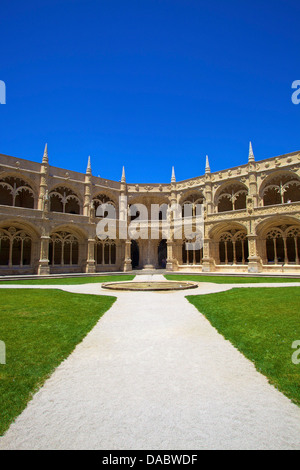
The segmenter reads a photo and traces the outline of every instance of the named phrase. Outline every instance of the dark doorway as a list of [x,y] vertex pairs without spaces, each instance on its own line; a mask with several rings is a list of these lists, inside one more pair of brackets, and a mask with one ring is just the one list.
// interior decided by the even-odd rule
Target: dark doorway
[[166,268],[167,258],[167,242],[166,240],[162,240],[159,244],[158,249],[158,264],[160,268],[164,269]]
[[135,241],[137,240],[132,240],[131,247],[131,253],[132,267],[133,269],[137,269],[139,266],[139,247],[137,242]]

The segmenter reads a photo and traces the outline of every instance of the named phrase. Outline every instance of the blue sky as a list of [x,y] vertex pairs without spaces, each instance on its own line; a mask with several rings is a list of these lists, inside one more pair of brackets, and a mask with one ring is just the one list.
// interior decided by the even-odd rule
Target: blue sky
[[1,0],[0,32],[1,40],[0,80],[4,80],[7,88],[7,105],[0,105],[0,153],[41,162],[44,145],[47,141],[51,165],[84,172],[91,154],[93,174],[119,181],[124,164],[128,182],[168,182],[171,176],[171,166],[175,165],[177,181],[204,174],[205,154],[209,155],[212,172],[247,162],[249,140],[252,140],[256,158],[261,159],[300,150],[300,105],[291,104],[292,82],[300,79],[300,1],[220,0],[216,1],[188,0],[59,0],[27,1]]

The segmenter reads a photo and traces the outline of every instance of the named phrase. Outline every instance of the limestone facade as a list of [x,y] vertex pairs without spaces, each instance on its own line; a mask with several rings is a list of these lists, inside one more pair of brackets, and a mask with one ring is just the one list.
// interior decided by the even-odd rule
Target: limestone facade
[[[300,151],[255,162],[251,144],[248,163],[212,174],[208,159],[204,175],[184,181],[177,182],[173,170],[170,184],[127,184],[124,170],[120,183],[93,176],[89,159],[86,174],[49,166],[47,145],[41,164],[0,154],[0,275],[20,274],[83,273],[129,271],[133,268],[164,267],[171,271],[194,272],[251,273],[300,273]],[[159,224],[159,240],[148,240],[114,239],[102,241],[96,237],[96,227],[99,220],[96,216],[97,207],[103,202],[111,202],[120,214],[126,213],[127,207],[119,207],[120,196],[126,196],[128,206],[138,203],[145,204],[150,211],[151,204],[194,204],[203,203],[205,216],[204,246],[201,250],[187,251],[184,239],[174,239],[174,231],[177,221],[172,217],[170,235],[165,239]]]

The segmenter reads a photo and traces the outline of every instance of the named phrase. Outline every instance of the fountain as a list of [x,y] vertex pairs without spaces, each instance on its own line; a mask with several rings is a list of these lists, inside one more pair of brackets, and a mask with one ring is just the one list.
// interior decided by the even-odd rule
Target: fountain
[[106,283],[102,284],[102,288],[107,289],[121,291],[145,291],[149,292],[167,291],[173,291],[193,289],[198,288],[199,284],[195,282],[177,281],[156,281],[140,282],[129,281],[125,282],[114,282]]

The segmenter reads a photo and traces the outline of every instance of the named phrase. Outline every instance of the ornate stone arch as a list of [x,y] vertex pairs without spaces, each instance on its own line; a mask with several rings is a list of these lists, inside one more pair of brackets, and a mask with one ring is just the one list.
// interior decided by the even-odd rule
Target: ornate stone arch
[[209,238],[215,240],[224,232],[231,230],[235,230],[235,233],[242,231],[243,232],[248,233],[248,225],[247,223],[231,221],[224,221],[213,225],[210,229],[208,233]]
[[49,249],[49,263],[52,268],[64,268],[66,265],[68,270],[72,270],[73,267],[80,266],[86,262],[88,234],[83,229],[73,224],[67,224],[61,225],[51,226]]
[[240,223],[230,221],[230,225],[228,222],[219,223],[210,230],[209,235],[212,241],[212,251],[214,252],[214,256],[217,261],[217,264],[232,265],[239,265],[237,264],[246,265],[248,262],[249,252],[247,227]]
[[261,256],[265,264],[279,264],[283,265],[290,264],[299,264],[300,248],[300,221],[292,217],[284,216],[280,217],[272,217],[260,223],[257,228],[257,232],[260,240],[260,244]]
[[96,236],[95,243],[95,261],[97,266],[112,266],[116,265],[117,261],[117,241],[111,239],[101,240]]
[[266,206],[286,203],[300,201],[300,179],[296,173],[291,171],[285,170],[277,171],[270,174],[263,182],[260,187],[259,192],[260,199],[263,201],[264,206]]
[[243,183],[237,180],[234,180],[229,182],[228,181],[221,185],[216,192],[214,196],[214,205],[218,208],[218,212],[225,212],[234,210],[245,209],[246,207],[246,200],[249,190],[247,186]]
[[5,266],[10,269],[17,269],[29,267],[33,267],[35,254],[35,249],[38,245],[39,235],[35,227],[21,220],[16,220],[13,219],[0,222],[0,265],[4,267]]
[[182,262],[183,264],[192,265],[201,265],[203,260],[203,247],[200,248],[199,246],[195,245],[194,249],[190,240],[184,239],[182,243]]
[[81,227],[77,225],[72,223],[68,224],[61,224],[53,225],[51,227],[50,235],[53,233],[57,231],[63,231],[73,233],[77,236],[80,241],[83,241],[88,240],[89,236],[88,232]]
[[300,219],[298,219],[292,216],[278,215],[274,215],[267,217],[259,222],[256,227],[256,234],[257,234],[259,238],[264,238],[266,237],[266,233],[274,227],[280,227],[278,226],[284,227],[286,228],[295,226],[296,227],[300,226]]
[[63,187],[74,193],[79,199],[81,204],[82,202],[83,204],[83,193],[81,189],[81,186],[83,189],[83,185],[82,185],[78,183],[74,183],[74,184],[68,180],[64,179],[59,179],[54,177],[52,183],[51,181],[51,186],[49,183],[49,193],[56,189],[56,188]]
[[116,193],[108,188],[101,188],[97,187],[97,188],[93,190],[92,199],[94,199],[100,196],[101,195],[103,195],[110,199],[115,205],[117,208],[118,204],[118,201],[119,193]]
[[197,201],[202,200],[204,203],[205,199],[204,192],[202,189],[189,189],[182,194],[179,201],[180,204],[184,204],[186,201],[194,203]]
[[15,226],[29,233],[32,238],[34,241],[38,241],[41,235],[41,232],[38,227],[34,224],[22,218],[9,218],[11,219],[2,220],[0,223],[0,228],[6,226]]
[[16,169],[14,170],[4,171],[0,172],[0,180],[4,179],[8,177],[19,179],[25,181],[27,185],[31,187],[34,192],[36,198],[38,196],[39,192],[39,174],[38,177],[38,182],[36,181],[34,177],[30,177],[26,172]]
[[62,266],[68,265],[71,266],[79,264],[79,241],[76,235],[72,233],[68,232],[61,231],[57,231],[50,234],[49,255],[49,261],[50,265],[55,266],[55,265]]
[[12,173],[7,173],[6,176],[1,175],[0,182],[0,204],[7,205],[17,207],[21,207],[34,209],[36,205],[37,198],[37,194],[26,176],[20,175],[16,176],[16,174]]
[[300,223],[297,227],[296,225],[290,227],[286,229],[286,233],[285,233],[287,237],[289,237],[300,236]]
[[201,206],[203,205],[205,201],[205,197],[202,190],[196,190],[190,189],[192,190],[187,191],[182,195],[180,199],[180,203],[182,206],[182,217],[186,217],[186,211],[185,206],[190,206],[190,209],[193,216],[196,216],[197,208],[198,205]]
[[117,213],[118,207],[118,203],[115,196],[113,195],[112,197],[112,193],[111,191],[107,191],[103,190],[105,191],[95,192],[95,193],[92,199],[92,204],[95,211],[95,215],[97,216],[97,211],[98,207],[102,204],[111,204],[115,209]]
[[50,207],[50,211],[57,212],[69,213],[74,214],[78,214],[82,213],[82,200],[80,197],[70,186],[63,183],[62,185],[57,185],[51,189],[49,193]]

